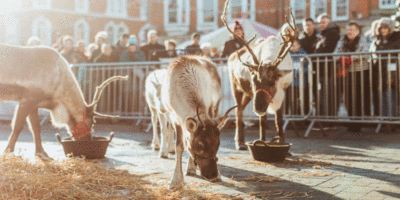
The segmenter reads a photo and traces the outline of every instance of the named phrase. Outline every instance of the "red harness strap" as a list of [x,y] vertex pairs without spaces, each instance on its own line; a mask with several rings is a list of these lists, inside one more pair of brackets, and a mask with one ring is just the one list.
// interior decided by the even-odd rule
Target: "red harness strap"
[[[92,131],[88,130],[86,122],[86,113],[83,113],[83,121],[78,124],[77,125],[76,127],[72,128],[73,133],[73,137],[77,138],[80,137],[90,134],[91,132]],[[78,135],[78,131],[81,131],[79,130],[83,130],[83,132],[79,134]]]
[[258,89],[257,92],[260,91],[261,91],[267,94],[271,100],[270,103],[273,103],[272,98],[272,97],[269,92],[263,89]]

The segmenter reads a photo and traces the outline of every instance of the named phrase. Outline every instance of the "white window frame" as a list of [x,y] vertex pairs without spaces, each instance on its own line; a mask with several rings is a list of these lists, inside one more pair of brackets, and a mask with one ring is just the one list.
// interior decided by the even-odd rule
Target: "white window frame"
[[20,45],[20,26],[19,19],[14,15],[4,15],[2,18],[4,27],[2,27],[2,33],[4,37],[4,43],[14,45]]
[[[177,23],[170,23],[169,20],[169,1],[171,0],[164,0],[164,27],[166,31],[167,31],[169,36],[180,35],[186,35],[188,32],[190,28],[190,11],[191,9],[190,0],[177,0],[178,7],[177,10],[177,14],[178,18],[177,19]],[[183,9],[185,9],[185,17],[186,21],[182,23],[182,15]],[[187,5],[188,5],[186,8],[183,8],[183,1],[187,1]]]
[[[51,9],[52,7],[52,1],[50,0],[33,0],[32,3],[33,8],[42,9]],[[46,4],[45,5],[41,5],[37,2],[39,1],[45,1]]]
[[337,1],[339,0],[333,0],[331,1],[332,7],[331,5],[332,11],[332,20],[337,21],[344,21],[349,19],[349,0],[345,0],[346,2],[347,8],[346,12],[346,16],[337,16]]
[[[79,13],[89,13],[89,0],[75,0],[75,11]],[[83,6],[85,7],[79,7],[77,6],[79,1],[82,1],[83,2]]]
[[4,7],[0,8],[1,13],[2,12],[7,11],[17,11],[21,9],[21,0],[5,0],[5,2],[3,4]]
[[117,41],[115,40],[118,27],[117,26],[114,22],[115,21],[111,21],[107,23],[104,30],[105,32],[109,33],[108,30],[111,26],[113,29],[113,37],[112,39],[110,35],[108,35],[108,44],[115,45],[113,44]]
[[76,42],[79,40],[78,35],[78,29],[79,25],[83,24],[84,30],[84,37],[83,39],[87,45],[88,44],[90,43],[90,26],[88,22],[83,18],[82,18],[78,20],[77,20],[74,25],[74,38]]
[[140,0],[140,19],[144,21],[147,21],[148,19],[148,11],[149,1],[147,0]]
[[328,3],[326,1],[314,0],[310,0],[310,17],[315,20],[316,20],[318,16],[315,16],[316,12],[316,8],[315,6],[316,4],[321,2],[325,2],[325,10],[326,14],[327,12]]
[[299,8],[295,7],[296,3],[295,5],[295,1],[299,1],[297,0],[291,0],[290,3],[290,5],[293,11],[293,14],[295,18],[295,22],[298,23],[302,23],[302,20],[304,19],[296,19],[296,10],[303,10],[305,14],[304,17],[305,19],[306,17],[306,2],[308,1],[304,0],[305,4],[304,2],[303,7]]
[[[256,19],[256,7],[255,9],[256,4],[256,0],[250,0],[250,11],[246,11],[251,13],[247,15],[250,16],[251,21]],[[227,20],[228,22],[232,22],[233,18],[232,17],[232,8],[230,3],[228,6],[227,12],[228,12]],[[248,5],[248,0],[242,0],[241,10],[247,10],[249,6]]]
[[[127,17],[127,0],[107,0],[107,9],[106,11],[107,15],[111,16],[116,17],[124,18]],[[112,8],[111,5],[112,1],[120,1],[121,3],[122,12],[112,12]]]
[[202,31],[213,30],[218,28],[218,0],[213,0],[213,9],[214,21],[212,22],[205,22],[204,19],[204,0],[197,0],[197,29],[198,31]]
[[37,34],[38,28],[39,30],[38,24],[43,21],[44,22],[45,22],[47,28],[46,33],[47,31],[46,40],[47,41],[41,41],[42,44],[50,46],[52,45],[52,26],[51,21],[43,16],[41,16],[37,18],[32,22],[32,36],[35,36],[40,37]]
[[382,9],[395,9],[396,8],[396,4],[395,3],[392,5],[385,5],[381,2],[384,0],[379,0],[379,8]]

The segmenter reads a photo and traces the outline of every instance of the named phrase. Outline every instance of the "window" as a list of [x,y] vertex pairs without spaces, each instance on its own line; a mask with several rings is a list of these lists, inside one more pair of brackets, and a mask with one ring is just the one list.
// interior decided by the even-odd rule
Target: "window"
[[81,13],[87,13],[89,10],[89,0],[75,0],[75,11]]
[[146,0],[140,0],[140,16],[141,20],[147,21],[148,17],[148,3],[150,3]]
[[40,38],[42,44],[50,46],[52,45],[52,26],[50,20],[42,16],[39,17],[33,21],[32,26],[32,36],[36,36]]
[[314,19],[315,21],[320,14],[328,12],[327,11],[327,5],[326,1],[314,0],[310,0],[310,17]]
[[34,8],[45,9],[51,9],[51,0],[33,0],[33,6]]
[[129,30],[128,26],[124,23],[122,22],[118,25],[117,25],[112,21],[105,26],[105,30],[108,34],[108,43],[112,45],[116,44],[121,35],[126,33],[129,34]]
[[108,0],[107,3],[107,14],[113,16],[122,17],[126,17],[127,15],[127,5],[126,0]]
[[213,30],[218,28],[218,23],[217,25],[218,19],[218,0],[197,0],[198,11],[197,14],[197,30],[202,31],[209,30]]
[[349,16],[349,0],[333,0],[332,3],[332,19],[335,20],[348,20]]
[[112,45],[117,41],[114,41],[114,40],[116,36],[115,32],[117,29],[117,28],[114,22],[112,21],[110,22],[105,26],[105,30],[108,34],[108,43]]
[[18,45],[20,45],[20,30],[19,21],[17,17],[12,15],[3,15],[2,18],[4,27],[1,28],[2,32],[4,41],[3,42],[7,44]]
[[186,34],[189,30],[190,22],[190,0],[164,0],[164,20],[164,27],[165,29],[168,33],[168,35],[182,35]]
[[74,26],[74,37],[76,42],[79,40],[84,40],[86,44],[89,44],[90,42],[90,27],[88,23],[85,19],[81,19],[77,21]]
[[255,8],[255,0],[231,0],[231,1],[228,8],[227,21],[229,22],[235,19],[244,17],[249,18],[253,20],[255,20],[256,9]]
[[12,11],[16,11],[20,9],[21,7],[21,1],[19,0],[3,0],[2,6],[0,8],[0,12]]
[[396,3],[395,5],[396,0],[379,0],[379,7],[382,9],[391,9],[396,8]]
[[291,0],[291,5],[293,13],[293,14],[295,18],[296,23],[301,23],[302,20],[306,18],[306,0]]

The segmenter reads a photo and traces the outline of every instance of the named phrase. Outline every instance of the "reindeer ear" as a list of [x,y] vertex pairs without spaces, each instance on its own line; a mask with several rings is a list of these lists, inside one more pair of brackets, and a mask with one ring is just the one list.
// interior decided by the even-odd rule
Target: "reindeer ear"
[[192,134],[196,132],[194,131],[196,131],[198,126],[197,127],[197,122],[192,118],[187,118],[185,122],[186,129]]

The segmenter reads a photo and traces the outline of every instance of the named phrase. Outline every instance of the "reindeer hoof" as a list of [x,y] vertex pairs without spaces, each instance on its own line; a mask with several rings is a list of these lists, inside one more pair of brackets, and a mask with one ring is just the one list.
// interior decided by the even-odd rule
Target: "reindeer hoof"
[[39,152],[35,153],[35,156],[45,160],[48,160],[53,159],[46,154],[48,153],[42,152]]
[[160,147],[153,147],[155,146],[152,147],[153,151],[159,151],[160,149]]
[[175,151],[170,151],[169,154],[174,155],[175,155]]
[[168,153],[160,152],[159,158],[166,159],[168,159]]
[[186,171],[186,176],[192,176],[192,177],[196,176],[196,170],[192,171],[191,169],[190,171]]
[[247,150],[247,146],[245,145],[236,145],[236,149],[241,151],[242,150]]

